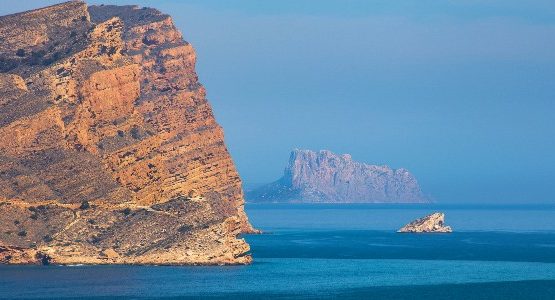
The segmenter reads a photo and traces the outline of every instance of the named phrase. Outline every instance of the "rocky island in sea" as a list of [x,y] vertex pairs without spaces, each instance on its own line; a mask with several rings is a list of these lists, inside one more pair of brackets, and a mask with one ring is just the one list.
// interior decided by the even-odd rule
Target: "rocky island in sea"
[[242,264],[250,263],[249,245],[237,235],[253,231],[243,208],[242,183],[224,143],[223,131],[215,120],[203,86],[199,83],[195,69],[195,51],[173,24],[171,17],[154,9],[131,6],[88,6],[82,1],[72,1],[49,7],[0,17],[0,189],[0,263],[15,264],[35,263],[76,264]]
[[415,177],[406,169],[395,169],[385,166],[371,165],[355,161],[348,154],[338,155],[326,150],[317,152],[309,150],[296,150],[291,152],[289,161],[282,178],[274,182],[247,192],[247,200],[254,202],[299,202],[322,203],[423,203],[429,201],[422,192]]
[[399,233],[448,233],[452,232],[452,227],[445,225],[445,214],[440,212],[436,212],[424,217],[413,221],[398,230]]

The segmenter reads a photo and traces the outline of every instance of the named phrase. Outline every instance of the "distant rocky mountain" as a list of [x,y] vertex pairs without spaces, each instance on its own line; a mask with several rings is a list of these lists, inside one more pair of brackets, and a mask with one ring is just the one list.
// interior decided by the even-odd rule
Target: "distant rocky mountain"
[[296,202],[319,203],[418,203],[429,202],[421,190],[415,177],[406,169],[392,169],[386,166],[369,165],[364,163],[354,161],[349,154],[338,155],[326,150],[317,152],[309,150],[297,150],[291,152],[289,163],[285,170],[283,177],[276,181],[247,192],[247,200],[251,202]]

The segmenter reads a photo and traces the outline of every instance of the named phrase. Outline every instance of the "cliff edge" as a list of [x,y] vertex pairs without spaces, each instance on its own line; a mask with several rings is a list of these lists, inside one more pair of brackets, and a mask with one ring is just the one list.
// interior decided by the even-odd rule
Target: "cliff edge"
[[195,69],[195,50],[182,37],[169,16],[154,9],[131,6],[88,6],[80,1],[72,1],[41,9],[0,17],[0,184],[0,263],[108,264],[242,264],[251,262],[248,244],[237,235],[253,231],[244,212],[242,184],[225,144],[222,128],[216,123],[203,86],[199,83]]

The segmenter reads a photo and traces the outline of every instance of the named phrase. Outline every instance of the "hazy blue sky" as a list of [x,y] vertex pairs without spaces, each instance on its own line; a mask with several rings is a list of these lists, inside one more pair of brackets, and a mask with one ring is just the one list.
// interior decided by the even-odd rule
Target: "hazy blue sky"
[[[292,148],[327,149],[340,153],[351,153],[355,159],[369,163],[408,168],[416,175],[424,190],[439,202],[555,202],[555,1],[489,0],[485,1],[413,0],[348,0],[138,1],[107,1],[88,3],[133,4],[156,7],[173,16],[177,25],[197,50],[199,77],[206,87],[217,118],[225,130],[227,143],[245,183],[260,183],[272,181],[280,176]],[[0,13],[4,14],[58,2],[54,1],[0,1]]]

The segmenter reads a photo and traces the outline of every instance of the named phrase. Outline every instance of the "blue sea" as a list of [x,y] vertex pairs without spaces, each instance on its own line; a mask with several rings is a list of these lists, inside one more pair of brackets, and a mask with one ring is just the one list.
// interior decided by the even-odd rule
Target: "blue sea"
[[[258,299],[278,298],[283,299],[482,299],[555,299],[555,205],[382,205],[362,204],[358,205],[248,204],[247,211],[252,223],[266,234],[244,236],[250,243],[255,261],[250,266],[200,267],[111,266],[0,266],[0,298],[101,298]],[[394,231],[409,221],[435,211],[446,212],[446,223],[456,231],[451,234],[399,234]]]

